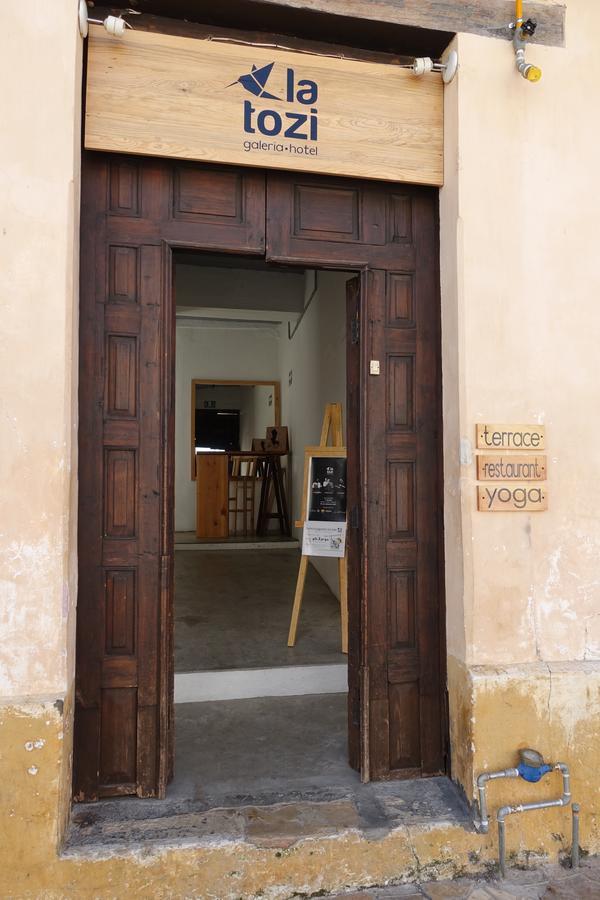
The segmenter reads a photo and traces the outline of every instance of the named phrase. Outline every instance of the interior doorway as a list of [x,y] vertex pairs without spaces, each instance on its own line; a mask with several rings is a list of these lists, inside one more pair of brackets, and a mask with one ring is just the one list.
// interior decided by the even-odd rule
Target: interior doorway
[[[349,613],[347,749],[350,763],[364,781],[441,773],[446,765],[443,599],[441,543],[441,396],[436,193],[428,189],[97,154],[86,154],[83,176],[80,410],[80,584],[77,648],[77,693],[74,790],[77,800],[127,794],[163,797],[173,774],[174,603],[175,385],[175,306],[173,280],[180,251],[224,253],[272,267],[361,273],[347,285],[348,609]],[[184,449],[189,479],[189,443]]]
[[[231,804],[237,796],[268,797],[278,802],[292,791],[306,791],[327,781],[339,787],[360,780],[347,761],[347,655],[342,652],[338,560],[313,556],[306,580],[297,637],[289,647],[288,635],[302,548],[301,510],[304,481],[304,447],[319,444],[324,411],[330,401],[346,409],[347,285],[355,273],[278,266],[244,256],[178,252],[173,255],[176,328],[175,355],[175,510],[174,521],[175,773],[166,797],[204,797],[213,805]],[[278,518],[275,491],[269,490],[264,521],[259,518],[260,501],[268,475],[264,453],[273,446],[281,466],[283,499],[288,513],[289,527]]]

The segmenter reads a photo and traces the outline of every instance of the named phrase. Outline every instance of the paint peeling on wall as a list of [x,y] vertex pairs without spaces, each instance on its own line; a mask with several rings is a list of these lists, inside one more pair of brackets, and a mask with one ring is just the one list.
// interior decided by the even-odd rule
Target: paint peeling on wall
[[4,546],[0,543],[0,567],[5,576],[0,583],[0,631],[2,638],[0,645],[0,696],[44,694],[60,685],[60,678],[64,671],[64,658],[57,644],[64,633],[60,606],[57,610],[57,576],[62,580],[63,550],[59,539],[45,536],[34,542],[10,541]]

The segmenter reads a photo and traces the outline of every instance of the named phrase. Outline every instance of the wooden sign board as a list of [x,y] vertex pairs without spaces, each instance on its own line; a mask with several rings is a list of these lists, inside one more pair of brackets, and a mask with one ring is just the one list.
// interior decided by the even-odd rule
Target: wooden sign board
[[545,455],[510,454],[506,455],[500,454],[490,455],[482,454],[477,456],[477,478],[481,481],[544,481],[547,476],[547,459]]
[[121,38],[110,37],[101,26],[91,26],[88,45],[85,146],[89,149],[294,170],[431,185],[443,184],[443,86],[440,74],[430,73],[419,78],[400,66],[297,53],[277,49],[130,30]]
[[548,497],[546,489],[541,486],[529,484],[519,485],[511,483],[510,484],[478,485],[478,510],[485,512],[534,512],[548,510]]
[[488,424],[484,423],[476,425],[476,445],[478,449],[493,450],[533,450],[537,451],[545,449],[545,427],[541,425],[508,425]]

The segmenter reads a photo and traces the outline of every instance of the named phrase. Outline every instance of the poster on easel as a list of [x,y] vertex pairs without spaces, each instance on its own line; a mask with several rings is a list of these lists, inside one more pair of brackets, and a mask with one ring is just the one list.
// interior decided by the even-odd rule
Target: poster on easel
[[341,558],[345,557],[346,531],[346,505],[347,463],[345,450],[341,448],[306,448],[305,463],[306,505],[306,517],[304,523],[302,549],[302,555]]
[[346,522],[346,480],[347,461],[345,454],[338,456],[311,456],[309,462],[310,468],[308,482],[307,517],[309,521],[318,522]]

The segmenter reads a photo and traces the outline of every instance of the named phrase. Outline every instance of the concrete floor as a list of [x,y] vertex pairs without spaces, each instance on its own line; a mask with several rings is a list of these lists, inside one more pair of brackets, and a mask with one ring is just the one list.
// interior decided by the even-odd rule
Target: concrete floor
[[94,847],[124,847],[221,840],[245,840],[260,846],[287,847],[308,836],[336,835],[347,829],[356,829],[375,841],[401,826],[444,827],[452,824],[471,830],[468,811],[456,786],[444,777],[363,784],[347,763],[346,696],[338,694],[176,705],[175,777],[164,800],[147,800],[125,797],[74,806],[65,852],[79,853]]
[[309,696],[275,697],[200,703],[178,704],[176,710],[175,777],[168,791],[168,797],[204,800],[209,806],[236,805],[240,797],[265,798],[269,801],[300,791],[352,787],[360,782],[358,776],[347,764],[347,694],[319,694]]
[[182,551],[175,552],[175,672],[184,672],[337,663],[347,660],[340,650],[340,622],[339,603],[316,570],[309,566],[296,646],[288,649],[287,637],[300,557],[299,550],[285,549],[204,551],[193,553]]

